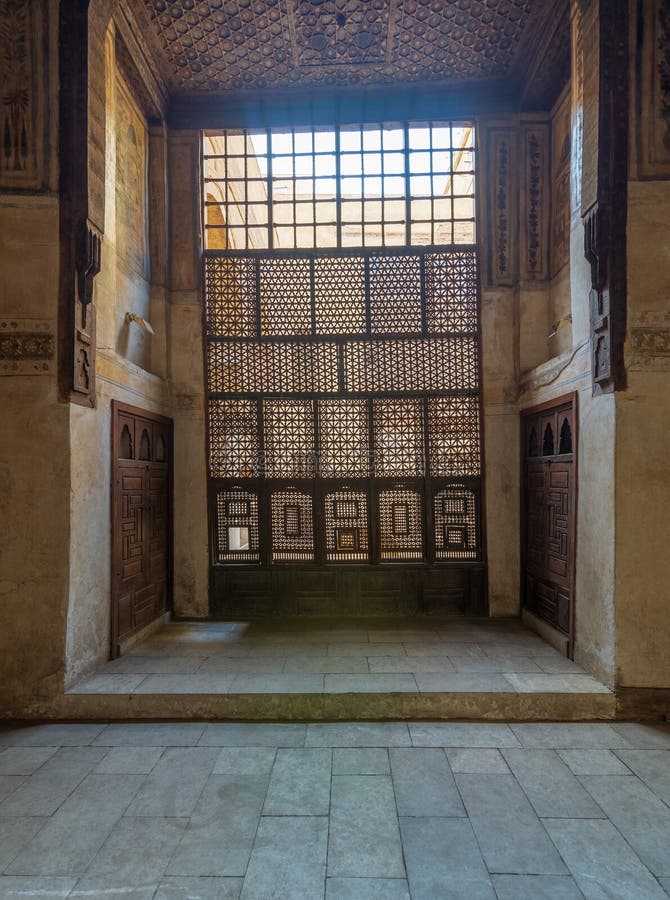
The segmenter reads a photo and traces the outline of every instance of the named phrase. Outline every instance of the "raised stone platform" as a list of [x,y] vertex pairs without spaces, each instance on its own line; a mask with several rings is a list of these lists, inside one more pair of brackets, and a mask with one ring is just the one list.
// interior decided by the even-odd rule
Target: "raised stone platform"
[[410,620],[266,620],[254,622],[170,623],[119,659],[109,663],[71,688],[51,714],[65,718],[307,720],[396,719],[569,720],[607,719],[616,717],[616,695],[516,620],[414,618]]

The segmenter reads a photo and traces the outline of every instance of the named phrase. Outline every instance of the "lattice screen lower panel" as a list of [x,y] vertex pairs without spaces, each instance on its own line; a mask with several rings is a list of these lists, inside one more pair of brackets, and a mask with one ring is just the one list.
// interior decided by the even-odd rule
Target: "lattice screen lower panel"
[[215,563],[278,564],[458,562],[481,560],[479,505],[482,454],[480,412],[478,279],[475,247],[382,250],[209,253],[205,254],[206,340],[210,490],[213,495]]

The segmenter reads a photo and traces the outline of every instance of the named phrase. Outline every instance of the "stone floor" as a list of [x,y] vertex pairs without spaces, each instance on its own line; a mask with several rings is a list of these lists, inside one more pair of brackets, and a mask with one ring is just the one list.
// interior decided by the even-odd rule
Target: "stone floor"
[[294,693],[301,694],[391,692],[513,692],[608,693],[608,689],[516,620],[454,618],[442,620],[349,620],[334,622],[315,620],[236,622],[172,623],[75,686],[70,693],[164,694],[169,693]]
[[460,898],[467,900],[569,900],[573,897],[654,900],[670,894],[670,727],[620,723],[420,723],[256,724],[185,723],[53,724],[0,729],[0,896],[124,898],[201,898],[369,900]]

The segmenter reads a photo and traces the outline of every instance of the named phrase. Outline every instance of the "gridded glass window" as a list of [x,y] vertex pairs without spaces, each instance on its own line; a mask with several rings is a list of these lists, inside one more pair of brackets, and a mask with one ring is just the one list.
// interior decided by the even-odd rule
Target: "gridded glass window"
[[289,249],[473,244],[475,240],[475,154],[473,125],[466,122],[432,122],[426,123],[348,125],[337,128],[256,129],[205,133],[203,142],[205,249]]

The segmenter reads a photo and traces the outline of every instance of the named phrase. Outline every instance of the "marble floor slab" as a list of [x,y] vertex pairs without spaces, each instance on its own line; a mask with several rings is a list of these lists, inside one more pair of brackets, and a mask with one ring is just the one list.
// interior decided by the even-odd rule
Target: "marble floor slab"
[[58,897],[139,900],[302,900],[579,900],[661,900],[670,896],[670,820],[668,726],[654,724],[457,722],[164,723],[99,723],[92,729],[76,723],[0,727],[0,747],[5,793],[0,804],[0,897]]

